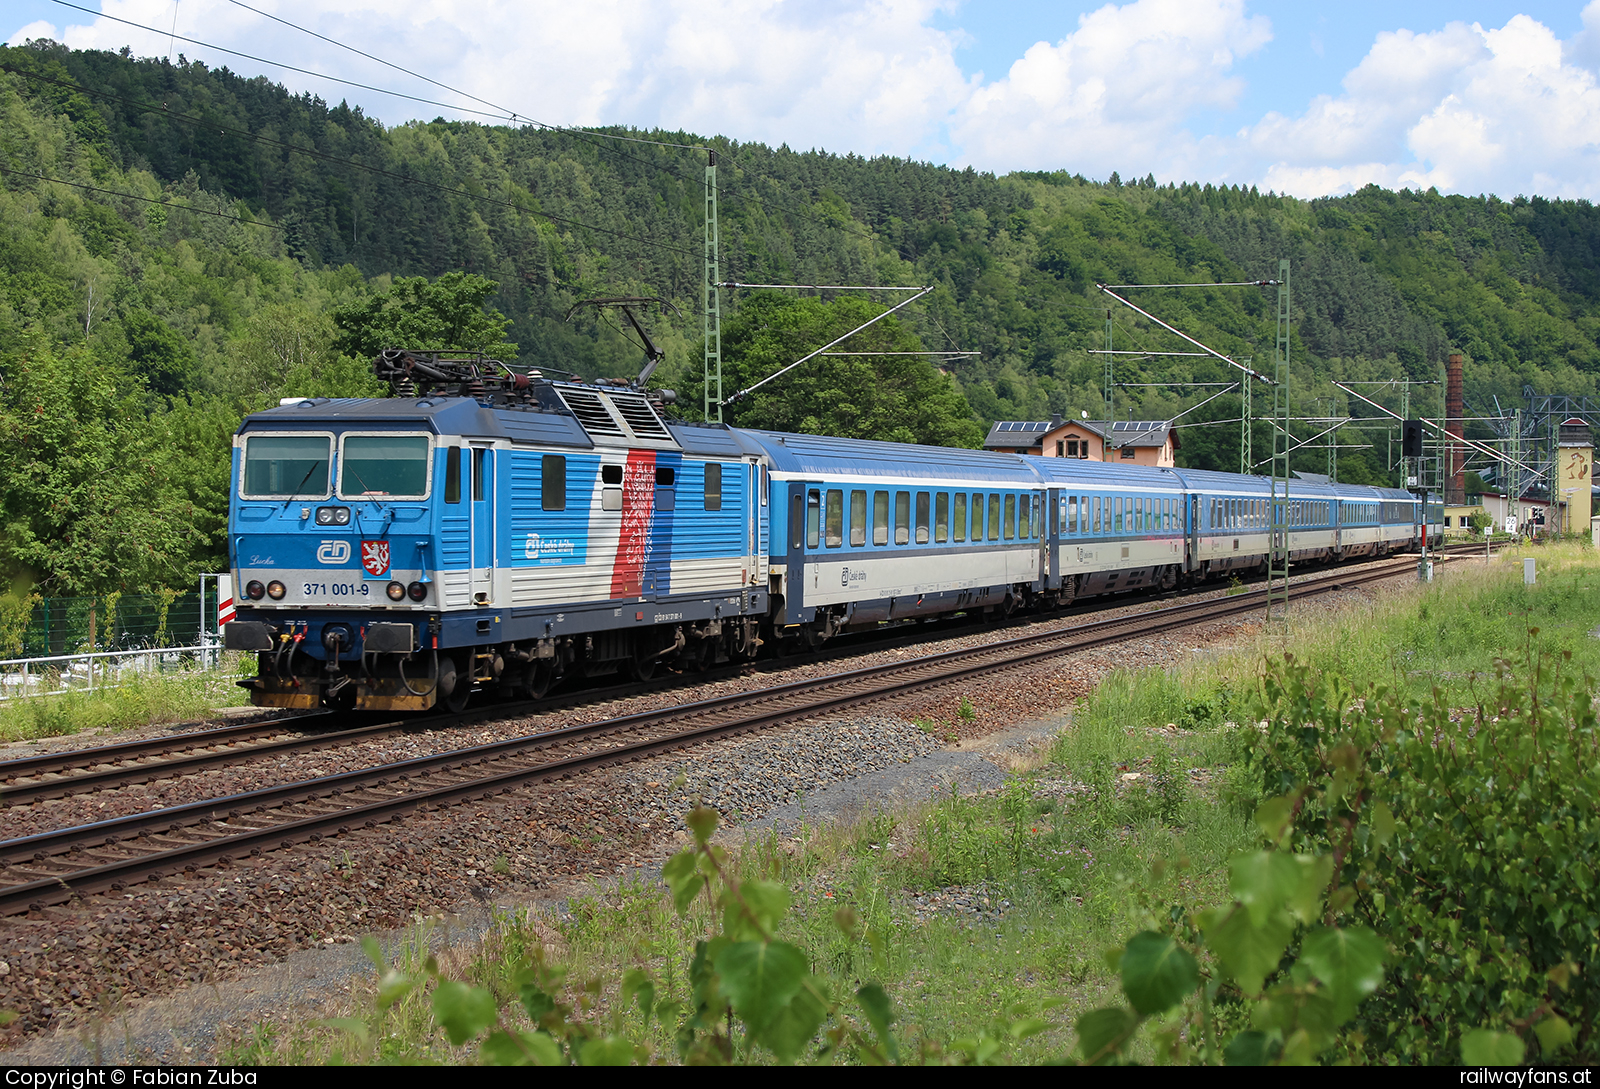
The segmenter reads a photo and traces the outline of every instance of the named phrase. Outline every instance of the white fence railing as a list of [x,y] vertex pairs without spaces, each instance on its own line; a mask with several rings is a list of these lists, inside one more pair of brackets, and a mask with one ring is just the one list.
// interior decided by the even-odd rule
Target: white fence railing
[[221,642],[209,642],[202,645],[83,653],[18,659],[0,660],[0,700],[25,696],[46,695],[119,687],[132,677],[165,673],[216,669],[221,657]]

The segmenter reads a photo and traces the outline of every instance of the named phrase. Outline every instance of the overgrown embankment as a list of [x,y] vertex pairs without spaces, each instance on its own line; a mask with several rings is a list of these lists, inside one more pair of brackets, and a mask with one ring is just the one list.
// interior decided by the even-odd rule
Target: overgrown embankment
[[1600,764],[1591,679],[1600,674],[1600,566],[1591,550],[1541,548],[1538,584],[1524,588],[1518,562],[1451,566],[1432,587],[1404,587],[1340,615],[1299,623],[1256,646],[1185,671],[1113,675],[1036,765],[990,796],[944,798],[923,808],[726,850],[709,838],[715,814],[696,811],[693,842],[667,866],[669,889],[633,884],[567,902],[560,911],[503,917],[492,940],[451,960],[386,962],[374,1001],[340,1023],[261,1030],[233,1054],[239,1060],[625,1061],[1074,1061],[1487,1063],[1596,1061],[1600,970],[1593,919],[1600,917]]

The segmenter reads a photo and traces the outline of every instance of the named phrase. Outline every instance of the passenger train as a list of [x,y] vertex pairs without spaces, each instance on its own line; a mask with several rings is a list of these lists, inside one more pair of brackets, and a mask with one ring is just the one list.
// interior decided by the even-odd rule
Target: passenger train
[[[474,691],[536,699],[562,678],[615,671],[643,679],[660,666],[699,667],[775,650],[813,647],[838,633],[956,613],[1002,614],[1135,589],[1168,588],[1267,566],[1271,528],[1271,481],[1251,476],[779,433],[669,419],[661,393],[514,372],[493,361],[393,350],[374,361],[396,394],[382,399],[299,399],[246,418],[234,440],[228,540],[238,616],[223,628],[225,647],[259,654],[259,675],[246,683],[257,706],[386,710],[462,709]],[[1441,510],[1402,490],[1293,481],[1286,506],[1291,560],[1331,560],[1412,550],[1438,534]]]

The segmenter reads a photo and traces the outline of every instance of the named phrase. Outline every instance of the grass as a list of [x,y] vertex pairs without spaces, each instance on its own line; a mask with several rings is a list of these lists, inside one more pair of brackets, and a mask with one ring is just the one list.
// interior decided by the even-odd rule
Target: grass
[[0,742],[69,735],[87,730],[120,730],[158,723],[180,721],[204,716],[219,707],[248,705],[248,695],[233,683],[240,677],[237,666],[229,670],[227,661],[216,671],[187,671],[154,675],[129,671],[118,678],[113,686],[97,686],[93,692],[78,689],[0,701]]
[[[1069,1054],[1075,1017],[1114,998],[1118,982],[1101,955],[1159,917],[1224,900],[1226,859],[1255,841],[1246,819],[1255,802],[1233,775],[1237,746],[1264,658],[1289,647],[1315,670],[1338,670],[1358,685],[1379,682],[1469,699],[1502,659],[1519,659],[1533,641],[1545,654],[1571,650],[1575,665],[1600,676],[1600,640],[1588,636],[1600,621],[1600,560],[1588,548],[1547,546],[1537,549],[1539,584],[1523,588],[1519,553],[1487,565],[1449,564],[1434,584],[1403,587],[1336,615],[1300,614],[1283,629],[1265,629],[1234,652],[1177,670],[1114,673],[1075,714],[1072,727],[998,791],[978,797],[942,796],[920,806],[872,814],[850,825],[809,828],[793,839],[752,838],[735,855],[739,872],[783,881],[794,899],[779,936],[805,949],[814,972],[840,994],[876,979],[892,995],[904,1054],[984,1032],[1001,1041],[998,1060],[1029,1064]],[[702,899],[681,917],[656,883],[627,883],[568,901],[563,910],[501,915],[488,939],[453,949],[446,973],[509,993],[511,974],[531,956],[565,965],[570,999],[669,1061],[675,1054],[670,1027],[642,1025],[637,1011],[614,1000],[624,970],[648,969],[663,994],[686,998],[688,958],[714,923]],[[415,995],[384,1015],[358,995],[352,1020],[254,1029],[224,1058],[232,1062],[470,1061],[472,1052],[450,1046]],[[952,916],[915,917],[912,896],[956,885],[1012,905],[999,921],[975,922]],[[1054,1027],[1020,1042],[1007,1037],[1002,1021],[1014,1011],[1044,1016]],[[864,928],[849,938],[833,922],[839,908],[851,908]],[[419,933],[397,955],[415,962],[428,939]]]

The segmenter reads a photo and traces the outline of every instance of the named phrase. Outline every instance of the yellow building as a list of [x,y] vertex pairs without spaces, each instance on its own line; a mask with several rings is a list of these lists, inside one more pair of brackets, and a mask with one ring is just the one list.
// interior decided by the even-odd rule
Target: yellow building
[[1591,524],[1594,458],[1592,433],[1586,421],[1574,417],[1563,422],[1559,428],[1556,495],[1554,499],[1563,506],[1561,532],[1582,532]]

